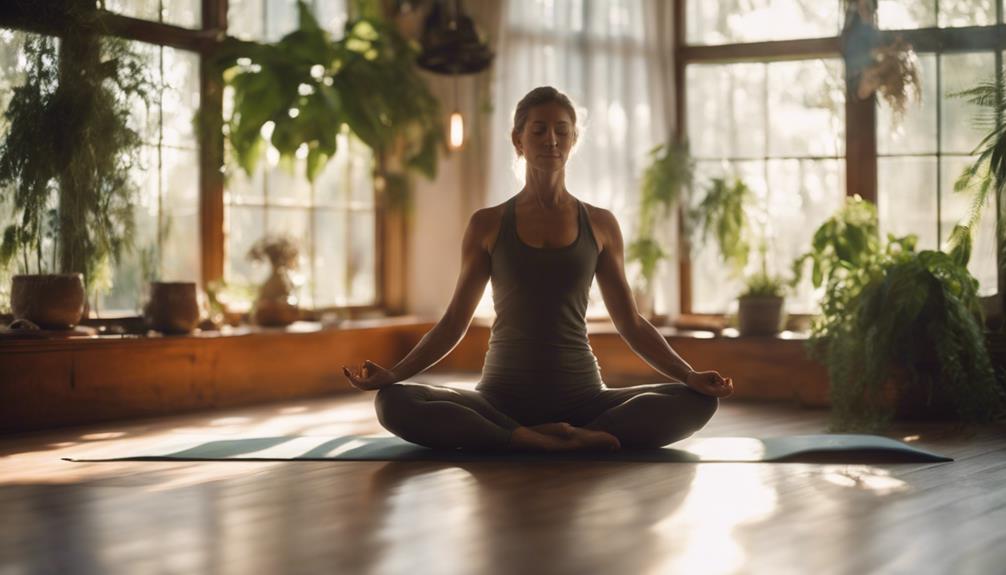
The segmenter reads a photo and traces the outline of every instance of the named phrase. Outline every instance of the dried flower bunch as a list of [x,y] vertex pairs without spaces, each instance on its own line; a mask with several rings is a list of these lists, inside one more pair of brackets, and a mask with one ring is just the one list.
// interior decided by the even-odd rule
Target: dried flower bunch
[[273,268],[294,268],[298,267],[299,248],[297,240],[290,236],[279,234],[268,234],[257,241],[250,249],[247,257],[253,261],[269,261]]
[[872,55],[872,63],[864,72],[857,91],[860,98],[866,98],[876,90],[891,108],[895,118],[902,118],[911,99],[921,100],[921,86],[917,56],[909,43],[899,36],[889,44],[874,48]]

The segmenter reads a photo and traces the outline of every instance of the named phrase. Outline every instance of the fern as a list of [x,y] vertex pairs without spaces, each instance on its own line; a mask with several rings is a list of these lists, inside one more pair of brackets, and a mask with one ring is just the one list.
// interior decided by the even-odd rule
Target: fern
[[[876,230],[875,209],[861,205],[851,210],[847,208],[821,226],[815,236],[815,250],[810,259],[817,258],[827,285],[820,318],[814,321],[809,346],[811,353],[826,364],[831,382],[832,429],[877,431],[887,425],[893,414],[891,392],[904,393],[908,388],[924,391],[930,402],[938,391],[949,398],[962,421],[981,422],[999,419],[1006,415],[1006,395],[996,380],[983,333],[977,283],[958,254],[930,250],[915,252],[915,237],[889,238],[883,250],[874,236],[856,249],[839,248],[851,229]],[[903,387],[894,391],[887,386],[894,375],[899,375]],[[847,233],[834,233],[840,227]]]

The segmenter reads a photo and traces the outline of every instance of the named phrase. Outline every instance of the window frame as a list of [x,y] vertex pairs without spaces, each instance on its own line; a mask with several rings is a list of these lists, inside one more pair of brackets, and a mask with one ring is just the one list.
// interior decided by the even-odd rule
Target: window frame
[[[742,62],[767,62],[823,58],[846,58],[842,51],[843,37],[839,35],[830,37],[713,45],[692,45],[687,43],[686,16],[687,0],[674,0],[674,54],[675,138],[687,139],[687,119],[686,70],[690,64],[724,64]],[[871,202],[877,203],[878,174],[877,163],[877,104],[876,95],[862,101],[850,92],[850,79],[846,62],[845,145],[845,196],[858,194]],[[886,42],[899,35],[912,45],[915,52],[940,54],[975,52],[994,52],[997,73],[1003,73],[1003,53],[1006,49],[1006,27],[1004,23],[1003,2],[995,2],[996,23],[992,25],[951,28],[932,27],[906,30],[878,29],[879,40]],[[680,305],[681,315],[687,317],[717,317],[722,314],[693,314],[690,242],[685,233],[679,233],[679,242],[682,255],[679,259]],[[996,296],[998,310],[1006,309],[1006,274],[1002,273],[1002,254],[997,249],[998,288]],[[995,196],[995,214],[999,215],[1001,198]]]
[[[200,115],[202,122],[196,136],[199,147],[199,173],[200,285],[224,279],[225,259],[225,195],[223,117],[224,84],[222,74],[215,73],[211,64],[217,49],[227,37],[228,0],[201,0],[201,28],[192,28],[141,19],[101,10],[110,36],[193,52],[199,55],[200,75]],[[308,317],[321,316],[324,312],[338,310],[352,314],[389,309],[389,304],[398,301],[398,284],[405,285],[404,270],[396,270],[386,253],[388,245],[394,242],[400,232],[395,224],[386,222],[389,210],[384,194],[376,193],[374,200],[375,236],[375,300],[373,304],[304,309]],[[56,36],[61,35],[69,24],[63,17],[41,18],[32,11],[28,3],[8,2],[0,5],[0,28]],[[82,0],[67,0],[68,5]],[[391,260],[402,259],[391,254]]]

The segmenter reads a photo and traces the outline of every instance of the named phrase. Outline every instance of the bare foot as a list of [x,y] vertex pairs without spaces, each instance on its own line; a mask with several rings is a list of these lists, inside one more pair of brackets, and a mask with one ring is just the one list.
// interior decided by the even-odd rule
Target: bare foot
[[569,424],[564,422],[558,422],[554,423],[548,423],[530,426],[528,428],[539,433],[552,436],[564,438],[569,438],[573,436],[576,428]]
[[522,427],[515,429],[511,437],[510,449],[514,450],[533,451],[613,451],[620,448],[620,443],[616,437],[606,432],[574,427],[567,424],[544,424],[550,426],[549,431],[568,435],[555,435],[543,432],[542,426]]

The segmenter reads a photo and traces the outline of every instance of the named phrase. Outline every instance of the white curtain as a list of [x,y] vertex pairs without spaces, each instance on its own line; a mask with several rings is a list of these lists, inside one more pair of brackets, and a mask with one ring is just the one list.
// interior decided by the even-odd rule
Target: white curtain
[[[638,187],[649,149],[668,140],[673,128],[673,69],[670,4],[664,0],[508,0],[504,3],[495,66],[494,105],[491,126],[489,205],[500,203],[522,189],[522,166],[515,171],[514,154],[509,138],[515,105],[532,88],[549,84],[570,96],[578,107],[580,136],[576,151],[567,166],[567,187],[573,195],[589,203],[612,210],[620,223],[626,244],[632,239],[638,208]],[[656,311],[675,314],[678,306],[677,258],[664,261],[658,283]],[[595,283],[588,316],[606,315]],[[673,222],[667,222],[660,232],[670,243],[675,237]]]

